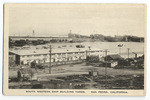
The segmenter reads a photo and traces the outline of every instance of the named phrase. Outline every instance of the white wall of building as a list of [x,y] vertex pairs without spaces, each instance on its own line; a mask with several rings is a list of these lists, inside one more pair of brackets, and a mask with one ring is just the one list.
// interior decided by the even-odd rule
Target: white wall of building
[[[51,54],[51,62],[60,62],[73,61],[86,59],[86,52],[70,52],[66,53],[57,53]],[[50,59],[50,55],[48,54],[37,54],[35,55],[22,55],[20,56],[20,60],[21,64],[29,64],[34,61],[36,61],[36,63],[46,63],[50,62],[49,59]],[[96,55],[100,57],[104,56],[103,55],[103,54],[102,52],[94,51],[87,54],[88,55]]]

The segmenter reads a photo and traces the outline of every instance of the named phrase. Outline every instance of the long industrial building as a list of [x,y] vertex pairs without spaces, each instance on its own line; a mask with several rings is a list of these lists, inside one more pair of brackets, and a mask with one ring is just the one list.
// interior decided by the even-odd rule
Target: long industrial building
[[71,51],[61,50],[61,52],[56,50],[53,50],[51,53],[47,50],[21,50],[17,51],[9,51],[9,58],[11,61],[9,62],[14,62],[14,64],[19,65],[23,65],[27,64],[29,65],[32,63],[30,62],[36,61],[36,63],[46,63],[50,62],[50,58],[52,63],[55,62],[64,62],[69,61],[84,60],[86,59],[86,56],[91,55],[96,55],[100,57],[105,56],[102,54],[104,54],[102,50],[86,51],[75,51],[77,50]]

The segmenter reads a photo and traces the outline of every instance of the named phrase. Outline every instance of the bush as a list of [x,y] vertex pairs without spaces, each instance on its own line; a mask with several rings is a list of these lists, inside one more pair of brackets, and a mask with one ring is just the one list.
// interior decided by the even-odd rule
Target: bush
[[47,67],[41,64],[37,64],[36,61],[32,61],[34,62],[31,62],[31,68],[45,69],[43,68]]
[[99,56],[95,56],[91,55],[92,56],[87,56],[87,57],[86,61],[90,63],[98,63],[99,61]]

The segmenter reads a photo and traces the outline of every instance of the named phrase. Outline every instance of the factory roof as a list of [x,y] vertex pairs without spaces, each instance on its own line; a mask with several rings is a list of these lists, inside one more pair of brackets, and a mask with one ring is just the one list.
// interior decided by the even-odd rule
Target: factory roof
[[[50,53],[50,49],[46,49],[36,50],[37,49],[33,50],[35,49],[32,49],[28,50],[11,50],[8,52],[18,55],[37,55],[41,54],[39,55],[44,54],[49,54]],[[72,50],[64,49],[52,49],[51,52],[52,54],[59,53],[67,53],[80,52],[84,52],[88,49],[79,49],[81,50],[77,49],[70,49]],[[95,50],[89,50],[92,51],[97,51],[98,53],[98,51],[102,52],[102,50],[97,50],[93,49]]]

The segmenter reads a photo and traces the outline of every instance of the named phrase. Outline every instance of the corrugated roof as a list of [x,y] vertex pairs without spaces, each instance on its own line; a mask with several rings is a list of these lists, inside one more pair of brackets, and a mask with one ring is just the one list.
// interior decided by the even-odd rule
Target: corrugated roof
[[[29,49],[31,50],[11,50],[8,52],[13,53],[17,55],[32,55],[45,54],[49,54],[49,49],[35,50]],[[80,47],[80,51],[79,50],[79,49],[70,49],[72,50],[64,49],[52,49],[52,53],[54,54],[55,53],[67,53],[76,52],[84,52],[88,49],[81,48]],[[102,52],[102,50],[97,50],[99,49],[93,51],[100,51]],[[90,50],[92,51],[94,50]]]

